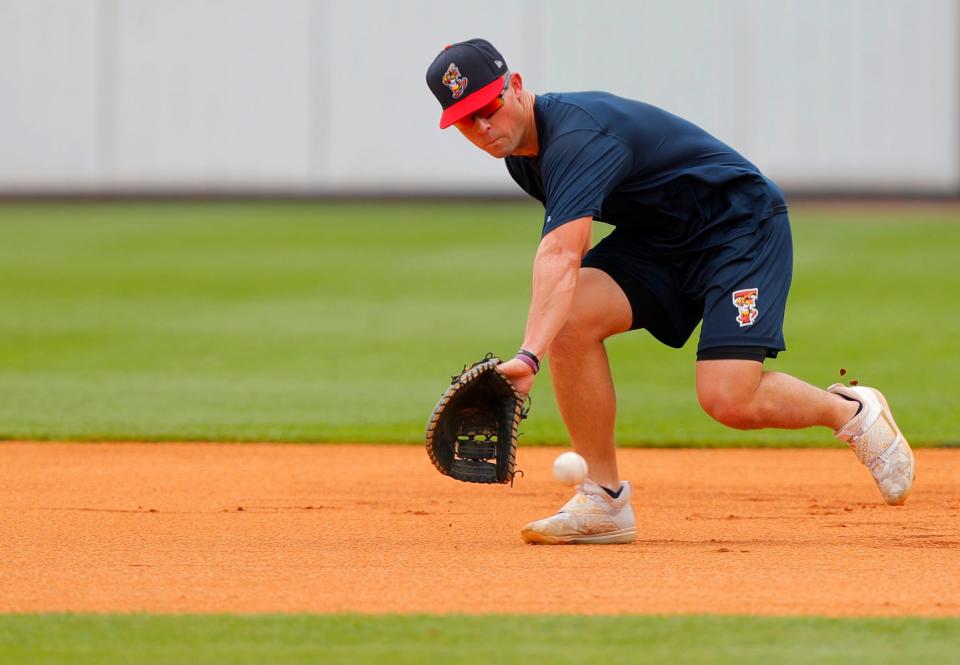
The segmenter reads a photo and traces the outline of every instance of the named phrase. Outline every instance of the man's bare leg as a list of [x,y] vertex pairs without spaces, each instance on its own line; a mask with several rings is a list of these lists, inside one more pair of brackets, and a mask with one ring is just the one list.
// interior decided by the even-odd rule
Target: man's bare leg
[[837,431],[837,437],[850,445],[860,462],[869,470],[885,501],[892,505],[901,505],[910,494],[915,477],[915,459],[909,444],[896,424],[883,395],[873,388],[835,385],[828,392],[814,387],[786,374],[774,372],[764,372],[760,362],[747,360],[705,360],[697,363],[697,391],[700,402],[706,412],[723,424],[739,429],[772,428],[793,429],[822,425]]
[[784,429],[796,429],[822,425],[837,431],[857,413],[858,404],[813,386],[787,374],[776,372],[764,372],[762,362],[729,359],[725,360],[705,360],[697,362],[697,395],[704,410],[715,419],[728,426],[739,429],[777,428]]
[[615,490],[620,486],[615,447],[614,430],[616,411],[616,396],[603,340],[612,335],[627,331],[633,320],[632,308],[625,294],[610,276],[598,269],[582,268],[579,276],[572,315],[549,349],[550,367],[558,406],[571,438],[574,450],[587,459],[590,477],[600,485]]

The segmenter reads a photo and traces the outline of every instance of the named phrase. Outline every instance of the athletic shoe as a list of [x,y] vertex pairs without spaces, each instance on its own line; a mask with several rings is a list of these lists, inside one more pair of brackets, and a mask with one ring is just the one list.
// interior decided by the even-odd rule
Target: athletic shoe
[[893,505],[903,504],[911,491],[915,476],[915,460],[911,448],[894,421],[886,400],[878,390],[861,386],[849,387],[842,384],[835,384],[827,388],[829,392],[857,401],[863,405],[859,413],[834,434],[837,439],[846,443],[857,456],[861,463],[869,469],[886,503]]
[[525,542],[551,544],[589,544],[630,543],[636,539],[636,524],[630,501],[632,493],[630,482],[622,481],[620,496],[615,499],[588,477],[583,483],[577,486],[577,494],[561,508],[558,513],[550,517],[530,523],[523,527],[521,535]]

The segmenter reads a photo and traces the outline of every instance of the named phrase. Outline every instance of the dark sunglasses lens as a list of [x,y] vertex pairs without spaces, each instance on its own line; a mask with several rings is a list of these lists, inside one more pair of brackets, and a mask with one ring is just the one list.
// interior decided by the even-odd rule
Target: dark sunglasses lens
[[479,115],[484,118],[487,119],[493,115],[504,105],[504,101],[502,97],[498,97],[484,107],[479,111]]

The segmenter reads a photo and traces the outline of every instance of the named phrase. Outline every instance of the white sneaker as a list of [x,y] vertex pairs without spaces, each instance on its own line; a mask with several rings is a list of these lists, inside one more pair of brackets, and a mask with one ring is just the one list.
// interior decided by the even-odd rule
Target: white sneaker
[[630,501],[632,493],[630,483],[623,480],[619,497],[615,500],[598,484],[588,478],[577,487],[577,494],[561,508],[558,513],[550,517],[529,523],[520,531],[524,542],[551,544],[587,544],[630,543],[636,539],[636,524]]
[[915,476],[915,460],[911,448],[894,421],[888,405],[883,395],[876,389],[861,386],[849,387],[842,384],[835,384],[829,387],[828,391],[860,402],[863,406],[859,413],[835,433],[836,438],[846,443],[854,451],[861,463],[869,469],[886,503],[893,505],[903,504],[911,491]]

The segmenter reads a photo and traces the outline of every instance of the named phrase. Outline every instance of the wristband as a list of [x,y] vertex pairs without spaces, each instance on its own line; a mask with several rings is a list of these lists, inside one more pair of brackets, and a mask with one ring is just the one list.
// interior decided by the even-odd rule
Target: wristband
[[534,374],[537,374],[538,369],[534,361],[525,355],[517,354],[515,357],[515,359],[519,360],[528,366],[532,370]]
[[526,350],[521,348],[514,357],[520,360],[529,366],[533,370],[534,374],[538,374],[540,367],[540,362],[536,355]]

